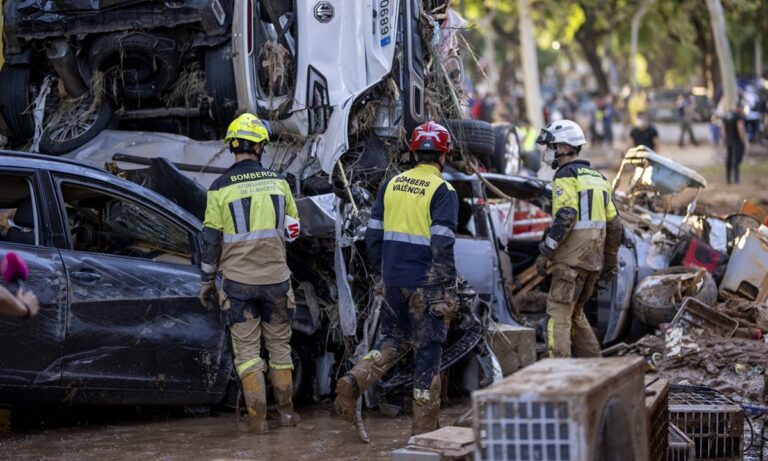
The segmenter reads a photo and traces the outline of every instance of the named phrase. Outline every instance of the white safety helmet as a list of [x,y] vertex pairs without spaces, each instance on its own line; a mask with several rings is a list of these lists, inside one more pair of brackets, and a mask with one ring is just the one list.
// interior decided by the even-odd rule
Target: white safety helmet
[[574,121],[564,119],[551,123],[542,129],[536,141],[537,144],[547,146],[542,156],[542,161],[551,164],[553,169],[557,167],[557,159],[563,155],[556,155],[556,145],[562,143],[569,145],[575,148],[577,154],[581,150],[581,146],[586,145],[586,139],[582,128]]

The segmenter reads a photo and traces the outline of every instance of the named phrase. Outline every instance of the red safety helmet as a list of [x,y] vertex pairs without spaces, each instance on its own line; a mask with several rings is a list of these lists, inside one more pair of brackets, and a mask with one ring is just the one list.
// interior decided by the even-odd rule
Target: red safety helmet
[[420,125],[413,130],[409,147],[413,151],[431,151],[441,153],[446,153],[451,151],[452,145],[451,135],[447,129],[441,125],[433,121],[429,121]]

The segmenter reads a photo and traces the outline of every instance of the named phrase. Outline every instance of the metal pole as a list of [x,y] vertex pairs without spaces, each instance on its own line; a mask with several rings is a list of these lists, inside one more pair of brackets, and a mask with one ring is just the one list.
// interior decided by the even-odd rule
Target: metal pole
[[637,93],[636,57],[638,50],[638,41],[639,29],[642,18],[646,13],[649,5],[653,0],[648,0],[640,6],[633,16],[631,23],[631,40],[630,63],[630,74],[632,93]]
[[[521,48],[524,75],[525,97],[528,120],[531,128],[537,130],[543,127],[544,123],[542,109],[537,57],[535,39],[533,31],[533,24],[531,15],[530,0],[518,0]],[[554,172],[547,166],[542,165],[542,167],[539,171],[539,177],[550,179]]]
[[755,75],[758,79],[762,77],[762,70],[763,66],[762,57],[762,32],[758,30],[755,39]]

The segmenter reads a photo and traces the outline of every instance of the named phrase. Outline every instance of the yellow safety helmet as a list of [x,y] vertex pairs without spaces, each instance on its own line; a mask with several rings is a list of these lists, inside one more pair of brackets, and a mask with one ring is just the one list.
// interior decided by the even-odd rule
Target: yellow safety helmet
[[239,116],[229,124],[224,141],[228,143],[232,152],[252,152],[255,144],[269,141],[269,130],[267,125],[255,115],[246,113]]

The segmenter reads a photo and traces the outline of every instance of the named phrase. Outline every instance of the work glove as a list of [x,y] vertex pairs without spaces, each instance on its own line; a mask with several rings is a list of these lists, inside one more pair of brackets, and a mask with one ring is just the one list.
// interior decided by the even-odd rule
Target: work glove
[[545,277],[548,275],[548,270],[549,258],[541,254],[537,259],[535,263],[537,272],[540,276]]
[[215,280],[211,278],[211,280],[202,282],[199,297],[201,304],[209,310],[213,309],[216,304],[215,297],[216,293]]
[[618,267],[614,266],[609,266],[607,265],[603,267],[600,276],[600,280],[607,281],[611,281],[617,277],[618,271]]
[[385,289],[384,285],[383,280],[380,274],[374,274],[373,289],[373,295],[376,297],[383,297],[385,293]]
[[429,310],[433,315],[446,319],[448,323],[455,317],[459,310],[460,302],[455,281],[452,284],[425,289],[425,295]]

